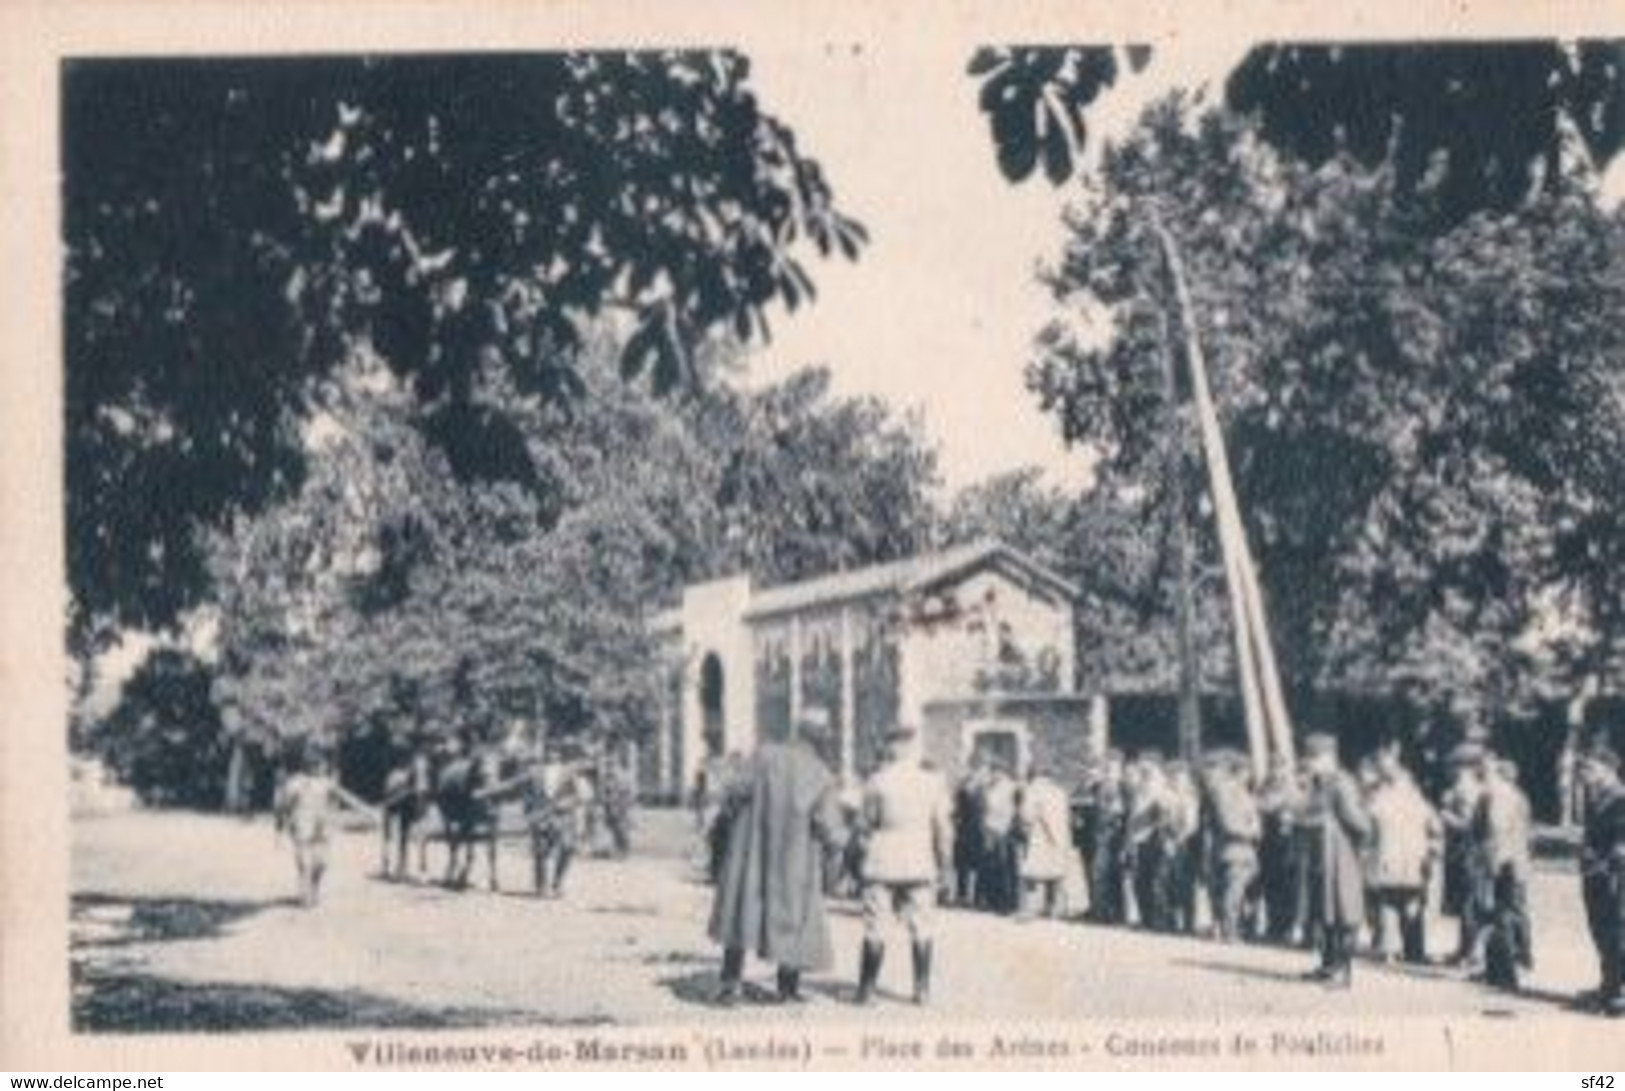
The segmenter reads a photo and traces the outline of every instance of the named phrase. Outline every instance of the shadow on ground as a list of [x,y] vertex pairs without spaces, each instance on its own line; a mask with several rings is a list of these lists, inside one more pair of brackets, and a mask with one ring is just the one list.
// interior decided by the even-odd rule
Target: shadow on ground
[[522,1011],[473,1008],[439,1008],[407,1004],[358,990],[293,989],[252,984],[177,982],[140,973],[75,973],[72,1025],[77,1033],[224,1032],[320,1028],[327,1029],[449,1029],[520,1025],[605,1025],[607,1018],[549,1022]]
[[[797,1011],[799,1004],[781,1001],[774,986],[749,980],[743,981],[738,999],[730,1004],[719,1000],[720,985],[716,960],[708,960],[707,968],[661,978],[657,983],[669,991],[675,999],[687,1004],[714,1009],[766,1007],[781,1009],[787,1016]],[[855,1016],[861,1016],[867,1009],[855,1005],[856,985],[850,982],[804,977],[801,987],[804,996],[821,998],[827,1002],[851,1006]],[[899,1004],[912,1004],[911,998],[884,988],[876,989],[876,999]]]
[[71,897],[70,920],[75,926],[74,946],[108,947],[139,943],[204,939],[218,937],[231,926],[268,909],[298,905],[296,898],[283,898],[260,900],[206,900],[186,898],[144,898],[96,893],[82,893]]

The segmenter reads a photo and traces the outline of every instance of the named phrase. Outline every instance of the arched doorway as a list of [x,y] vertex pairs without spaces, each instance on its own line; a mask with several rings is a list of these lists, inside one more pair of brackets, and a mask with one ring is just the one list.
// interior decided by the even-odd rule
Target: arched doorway
[[720,754],[725,748],[725,718],[724,714],[725,682],[723,666],[717,653],[707,653],[701,663],[699,692],[702,717],[702,738],[707,754]]

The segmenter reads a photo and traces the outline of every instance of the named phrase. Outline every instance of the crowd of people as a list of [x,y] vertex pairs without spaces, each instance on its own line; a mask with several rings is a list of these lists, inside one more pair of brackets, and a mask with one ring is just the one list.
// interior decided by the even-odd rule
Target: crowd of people
[[[1515,990],[1534,960],[1529,903],[1533,826],[1516,764],[1474,741],[1450,754],[1450,785],[1435,802],[1423,792],[1392,743],[1349,770],[1342,765],[1334,736],[1310,734],[1297,763],[1279,758],[1259,777],[1246,755],[1221,749],[1193,763],[1146,752],[1128,759],[1113,750],[1092,761],[1070,796],[1041,764],[1030,762],[1021,776],[1001,757],[979,753],[951,792],[906,727],[893,731],[884,763],[855,790],[843,790],[816,755],[827,723],[813,711],[791,733],[709,773],[711,790],[695,796],[716,894],[711,934],[724,948],[721,999],[736,1000],[748,950],[778,965],[781,998],[797,999],[801,971],[827,967],[831,955],[821,902],[828,894],[860,898],[865,924],[856,1000],[870,1000],[884,955],[883,923],[894,918],[907,929],[913,951],[916,1000],[929,995],[932,915],[941,905],[1004,914],[1059,916],[1075,911],[1094,923],[1313,949],[1319,961],[1304,977],[1347,988],[1361,948],[1378,959],[1452,963],[1493,986]],[[1588,803],[1581,859],[1582,894],[1601,973],[1590,1006],[1625,1016],[1625,793],[1615,752],[1600,746],[1578,763]],[[1441,917],[1457,921],[1442,950],[1429,922]]]
[[[1219,749],[1192,763],[1144,751],[1130,760],[1112,750],[1089,762],[1070,794],[1038,760],[1019,771],[996,753],[976,753],[951,791],[910,725],[889,731],[883,763],[860,783],[842,786],[818,756],[831,731],[827,715],[810,708],[783,739],[762,743],[752,755],[725,757],[703,769],[693,802],[715,896],[709,934],[724,947],[721,1000],[737,1000],[749,952],[776,964],[780,998],[799,999],[801,974],[832,962],[824,900],[844,896],[859,901],[864,923],[855,1000],[873,1000],[892,930],[907,933],[917,1003],[930,997],[936,911],[946,907],[1006,915],[1080,916],[1096,924],[1314,949],[1320,958],[1308,977],[1346,988],[1359,950],[1384,960],[1447,961],[1498,987],[1515,990],[1534,960],[1529,896],[1533,826],[1516,765],[1479,742],[1462,743],[1449,757],[1449,783],[1435,802],[1422,791],[1393,743],[1346,770],[1332,735],[1308,735],[1299,762],[1276,759],[1260,777],[1245,754]],[[574,855],[603,835],[618,856],[629,850],[632,791],[630,777],[554,742],[521,760],[494,750],[414,757],[386,791],[383,814],[407,800],[439,810],[447,838],[454,836],[462,799],[484,817],[461,832],[489,846],[492,888],[496,887],[497,804],[512,798],[522,806],[537,896],[558,897]],[[1577,762],[1586,803],[1580,858],[1581,894],[1601,973],[1590,1006],[1625,1016],[1625,790],[1616,753],[1598,745]],[[339,786],[327,757],[313,750],[297,760],[277,791],[276,824],[292,846],[302,903],[316,905],[327,864],[332,808],[371,809]],[[1428,928],[1437,917],[1456,920],[1445,949]],[[385,821],[384,875],[390,874],[390,826]],[[400,827],[399,860],[404,866],[409,823]]]
[[1317,947],[1324,957],[1318,975],[1336,984],[1347,983],[1355,949],[1362,940],[1376,957],[1421,963],[1429,959],[1430,893],[1439,888],[1441,915],[1459,920],[1457,946],[1450,957],[1493,984],[1516,989],[1520,969],[1533,965],[1527,902],[1532,825],[1516,766],[1480,744],[1463,744],[1451,755],[1452,783],[1437,807],[1422,792],[1394,744],[1383,747],[1351,773],[1339,767],[1334,739],[1320,734],[1308,738],[1302,762],[1274,761],[1261,779],[1243,755],[1221,750],[1196,766],[1143,753],[1130,762],[1111,752],[1092,765],[1076,797],[1074,831],[1091,889],[1090,919],[1103,924],[1134,924],[1160,932],[1209,932],[1226,941],[1251,940]]

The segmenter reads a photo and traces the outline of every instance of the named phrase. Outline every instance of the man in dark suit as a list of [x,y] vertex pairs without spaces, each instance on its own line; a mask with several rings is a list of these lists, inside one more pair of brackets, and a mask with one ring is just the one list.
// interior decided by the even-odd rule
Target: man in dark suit
[[1582,892],[1590,934],[1597,952],[1601,974],[1600,986],[1591,998],[1597,1009],[1613,1017],[1625,1016],[1625,785],[1621,784],[1619,756],[1610,749],[1596,747],[1582,758],[1578,772],[1586,794],[1585,827],[1581,864]]
[[1372,825],[1358,784],[1339,764],[1335,737],[1327,734],[1312,734],[1305,739],[1304,761],[1309,777],[1308,799],[1302,820],[1316,847],[1309,858],[1308,894],[1310,922],[1319,926],[1321,964],[1307,976],[1332,986],[1346,988],[1351,984],[1354,935],[1365,917],[1365,893],[1361,851]]

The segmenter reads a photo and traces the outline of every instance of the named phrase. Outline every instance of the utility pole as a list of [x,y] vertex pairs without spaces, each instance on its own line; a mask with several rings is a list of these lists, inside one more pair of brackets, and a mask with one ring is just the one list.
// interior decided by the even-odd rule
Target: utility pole
[[1200,697],[1200,676],[1194,632],[1193,551],[1187,510],[1186,473],[1187,422],[1182,407],[1176,368],[1170,343],[1167,308],[1159,308],[1160,347],[1167,407],[1170,442],[1166,463],[1167,497],[1174,555],[1176,644],[1178,662],[1177,740],[1181,757],[1188,762],[1197,761],[1203,747]]

